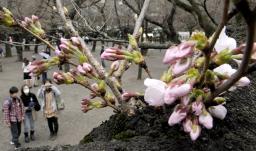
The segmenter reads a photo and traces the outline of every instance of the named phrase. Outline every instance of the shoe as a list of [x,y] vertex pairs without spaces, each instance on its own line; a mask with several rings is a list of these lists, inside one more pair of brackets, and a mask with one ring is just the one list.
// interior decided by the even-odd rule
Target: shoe
[[19,143],[15,146],[15,150],[19,149],[21,146],[21,144]]
[[29,141],[29,137],[25,137],[25,143],[29,143],[30,139]]
[[14,142],[12,141],[8,142],[11,144],[9,145],[14,145]]
[[24,133],[25,139],[25,143],[29,143],[29,137],[27,132]]
[[49,139],[50,140],[54,140],[54,134],[50,134]]
[[35,140],[34,131],[30,131],[30,137],[31,141],[34,141]]

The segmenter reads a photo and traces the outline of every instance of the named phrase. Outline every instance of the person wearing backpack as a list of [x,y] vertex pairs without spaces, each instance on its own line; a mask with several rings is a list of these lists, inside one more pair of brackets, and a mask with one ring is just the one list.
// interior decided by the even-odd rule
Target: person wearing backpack
[[[28,143],[29,143],[30,140],[33,141],[35,140],[34,133],[34,127],[35,117],[33,116],[35,111],[39,111],[41,107],[37,99],[36,95],[31,92],[29,86],[25,84],[21,88],[21,95],[20,97],[24,106],[25,112],[24,126],[24,130],[25,142]],[[29,135],[29,131],[30,133],[30,138]]]
[[61,93],[57,87],[53,85],[51,80],[49,79],[47,79],[38,91],[38,98],[42,99],[41,100],[40,102],[42,110],[44,115],[47,120],[49,129],[50,131],[50,135],[49,139],[51,140],[55,140],[57,136],[59,126],[58,121],[58,111],[60,110],[59,105],[59,100]]
[[9,127],[11,131],[12,139],[11,144],[14,144],[16,149],[22,146],[21,145],[19,142],[19,137],[21,133],[21,124],[24,119],[24,108],[23,104],[19,98],[18,97],[18,88],[13,86],[14,87],[11,87],[9,91],[10,95],[10,97],[4,101],[3,105],[4,123]]

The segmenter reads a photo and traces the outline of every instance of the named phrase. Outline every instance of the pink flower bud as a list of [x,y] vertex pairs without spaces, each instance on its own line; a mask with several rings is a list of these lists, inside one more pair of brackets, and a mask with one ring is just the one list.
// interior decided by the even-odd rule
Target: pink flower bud
[[164,100],[166,104],[170,104],[178,98],[186,95],[190,93],[192,89],[192,86],[189,84],[181,84],[183,85],[178,86],[180,85],[176,85],[172,87],[168,87],[165,92],[165,95]]
[[181,44],[177,46],[173,46],[166,50],[166,53],[163,60],[163,63],[168,64],[172,64],[178,59],[183,58],[189,56],[193,53],[193,51],[195,44],[194,42],[185,42],[181,43]]
[[111,64],[111,68],[110,66],[111,70],[116,71],[118,70],[120,64],[119,61],[115,61]]
[[57,47],[54,52],[56,53],[54,54],[58,56],[62,53],[61,52]]
[[208,110],[212,116],[213,116],[219,119],[223,120],[225,117],[227,113],[227,109],[222,105],[218,105],[216,106],[212,106],[208,108]]
[[204,106],[202,102],[203,101],[194,101],[192,104],[192,110],[194,114],[198,116],[202,113],[203,107]]
[[79,66],[78,64],[77,69],[81,74],[86,74],[86,72],[82,66],[80,64]]
[[171,127],[172,126],[179,123],[184,119],[186,118],[187,114],[187,108],[181,105],[177,105],[174,110],[170,117],[169,118],[168,123]]
[[248,86],[250,84],[250,80],[246,77],[244,77],[240,78],[240,80],[235,84],[240,87]]
[[184,95],[181,99],[181,104],[185,105],[186,106],[189,104],[190,98],[187,94],[185,97]]
[[192,130],[190,132],[190,136],[192,141],[194,141],[199,137],[201,132],[201,128],[198,124],[198,119],[195,119],[192,123]]
[[68,39],[62,38],[60,39],[61,43],[62,44],[69,46],[68,45],[70,44]]
[[192,128],[192,123],[191,118],[186,118],[183,122],[182,124],[183,126],[184,131],[188,133],[191,132]]
[[93,69],[94,68],[90,65],[92,64],[87,63],[83,63],[83,69],[87,72],[91,72]]
[[77,37],[71,37],[71,40],[73,44],[77,46],[81,44],[79,38]]
[[184,60],[181,59],[176,62],[172,67],[172,72],[173,76],[176,76],[181,74],[188,70],[191,66],[192,62],[192,59],[190,58],[186,58],[185,63]]
[[38,19],[38,16],[32,15],[32,20],[33,22],[38,21],[39,17]]
[[27,27],[28,25],[25,21],[21,21],[21,23],[23,27]]
[[32,23],[32,20],[30,18],[26,17],[25,17],[24,21],[25,19],[25,21],[28,25]]
[[204,111],[200,114],[199,119],[199,123],[205,127],[205,128],[210,129],[213,127],[213,119],[211,115],[212,114],[210,114],[206,111]]

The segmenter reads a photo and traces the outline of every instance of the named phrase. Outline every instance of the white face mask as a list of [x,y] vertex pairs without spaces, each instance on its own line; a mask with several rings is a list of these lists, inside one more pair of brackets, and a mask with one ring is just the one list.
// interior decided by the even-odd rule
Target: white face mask
[[29,88],[24,88],[23,92],[27,95],[30,91]]

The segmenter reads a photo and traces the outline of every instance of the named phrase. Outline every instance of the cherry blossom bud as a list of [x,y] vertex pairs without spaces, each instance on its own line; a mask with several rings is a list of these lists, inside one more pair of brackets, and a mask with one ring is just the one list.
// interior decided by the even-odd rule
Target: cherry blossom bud
[[190,98],[187,94],[185,97],[184,95],[181,99],[181,104],[187,106],[189,104]]
[[222,105],[218,105],[216,106],[212,106],[208,108],[208,110],[212,116],[213,116],[219,119],[223,120],[225,117],[227,113],[227,109]]
[[199,116],[199,123],[205,127],[205,128],[210,129],[213,127],[213,119],[211,115],[212,114],[209,114],[205,109]]
[[38,21],[39,17],[38,19],[38,16],[32,15],[32,17],[31,17],[33,22]]
[[163,63],[168,64],[172,64],[178,59],[183,58],[189,56],[193,53],[193,48],[194,50],[195,43],[191,42],[185,42],[181,43],[181,44],[177,46],[173,46],[167,49],[166,52],[165,57],[164,55]]
[[78,64],[77,69],[81,74],[86,74],[86,72],[82,66],[80,64],[79,66]]
[[197,32],[193,32],[190,39],[196,42],[196,48],[200,50],[202,50],[206,47],[208,43],[208,39],[205,34],[204,32],[196,31]]
[[25,17],[24,19],[27,24],[29,25],[33,22],[32,21],[29,17]]
[[250,80],[246,77],[241,77],[243,78],[240,78],[238,82],[235,84],[240,87],[248,86],[250,84]]
[[61,52],[57,47],[55,50],[56,51],[54,51],[57,56],[61,55],[62,50]]
[[188,133],[191,132],[192,128],[192,123],[191,118],[189,118],[187,117],[183,122],[182,124],[183,126],[184,131]]
[[172,67],[172,72],[173,76],[176,76],[181,74],[188,70],[191,66],[192,63],[192,59],[190,58],[185,58],[184,60],[182,59],[178,60]]
[[111,64],[111,68],[110,66],[111,70],[116,71],[118,70],[120,64],[119,61],[115,61]]
[[203,101],[194,101],[192,104],[192,110],[195,115],[199,116],[202,112],[204,106],[202,102]]
[[166,104],[171,104],[178,98],[186,95],[190,93],[192,89],[192,86],[189,84],[183,84],[181,85],[177,85],[173,87],[168,87],[165,92],[165,95],[164,100]]
[[79,38],[77,37],[71,37],[71,40],[74,45],[79,46],[81,44]]
[[181,105],[177,105],[174,110],[170,117],[169,118],[168,123],[171,127],[172,126],[179,123],[184,119],[186,118],[187,114],[187,108]]
[[8,27],[13,26],[16,24],[12,14],[7,8],[3,7],[1,11],[0,9],[0,25],[2,24]]
[[87,72],[92,72],[93,68],[91,65],[92,64],[87,63],[83,63],[83,69]]
[[199,137],[201,132],[201,128],[198,123],[198,119],[194,119],[196,120],[193,120],[192,125],[192,130],[190,132],[190,136],[192,141],[194,141]]

